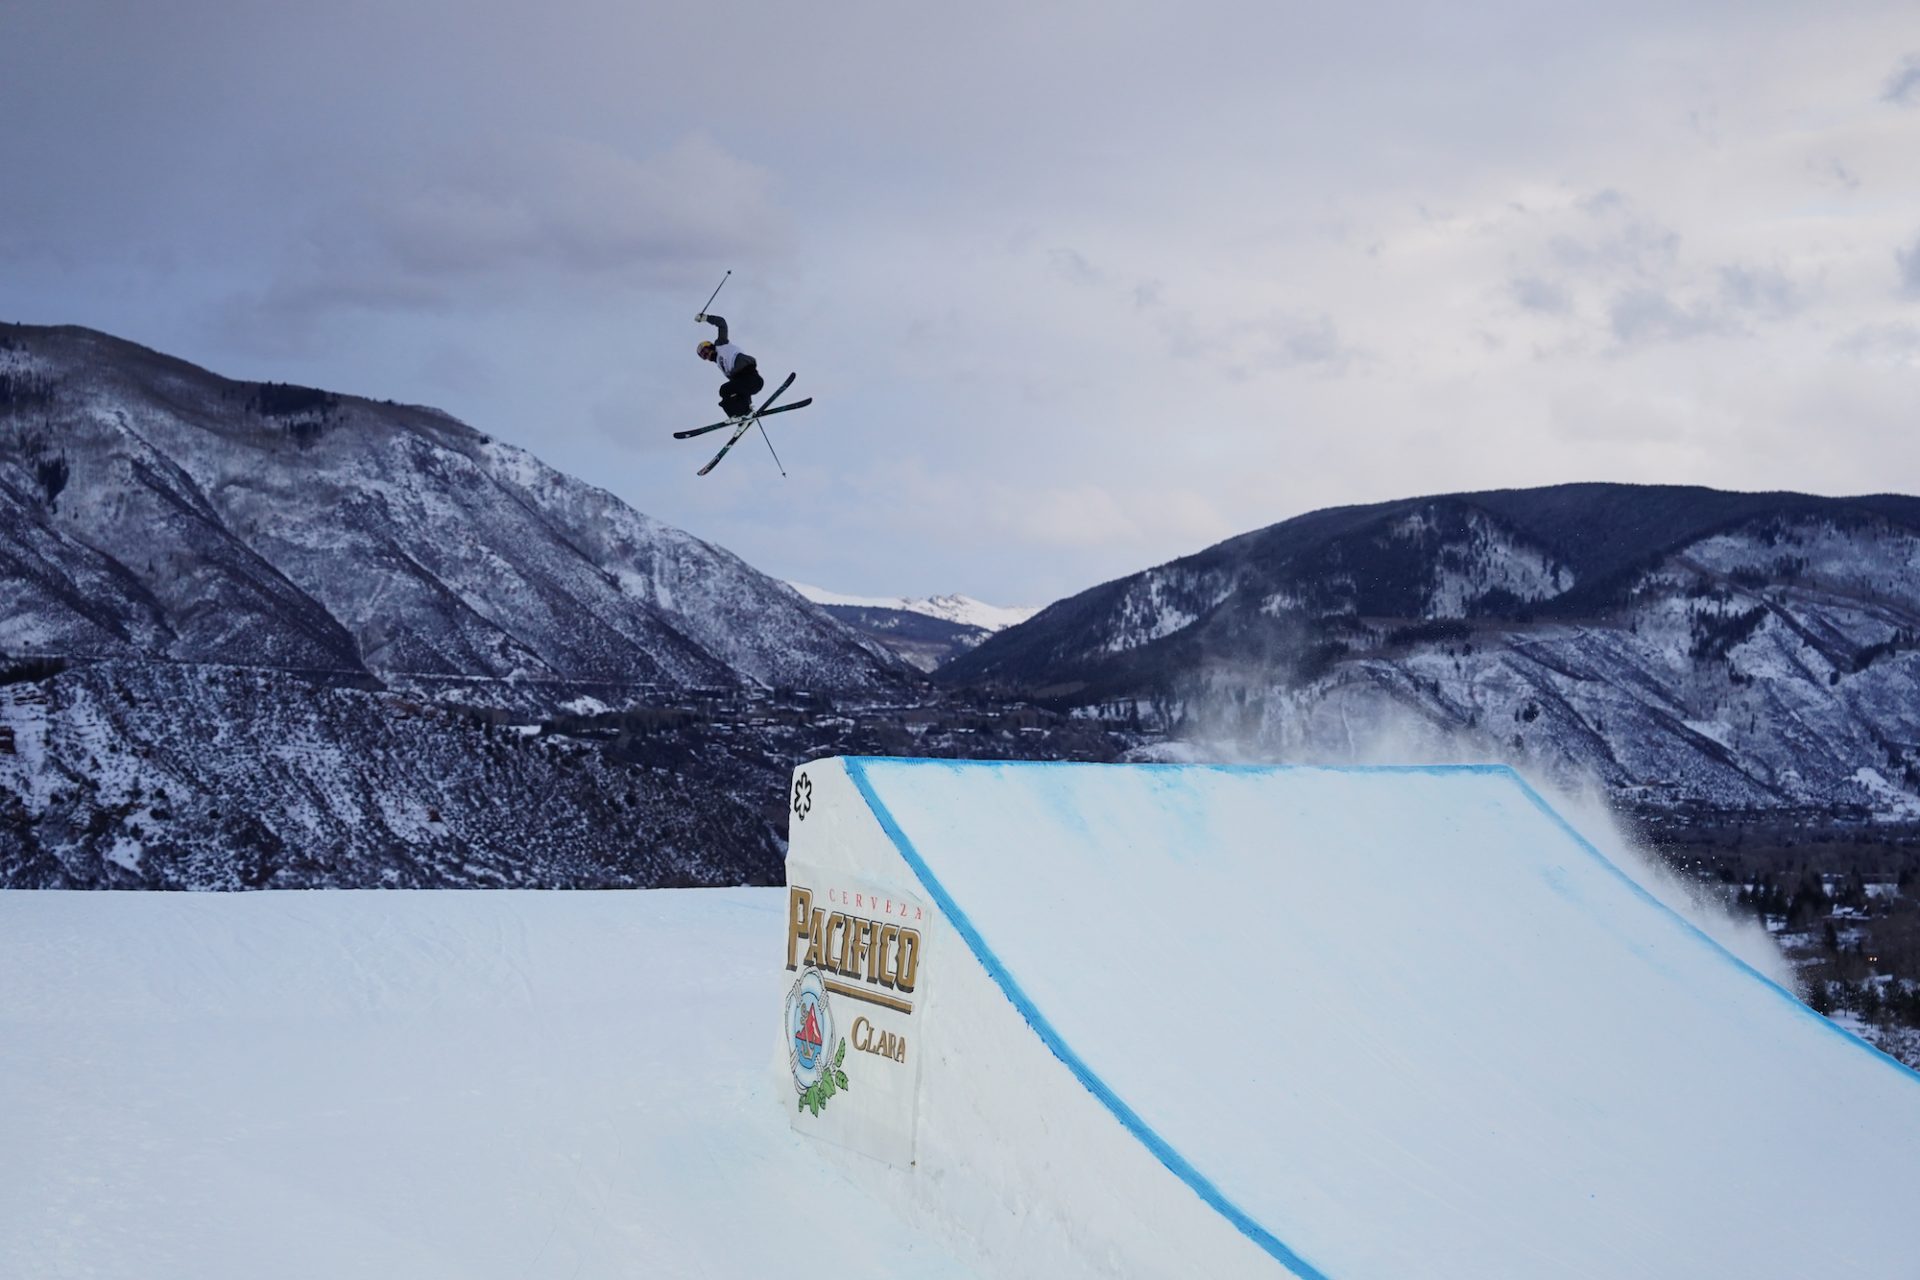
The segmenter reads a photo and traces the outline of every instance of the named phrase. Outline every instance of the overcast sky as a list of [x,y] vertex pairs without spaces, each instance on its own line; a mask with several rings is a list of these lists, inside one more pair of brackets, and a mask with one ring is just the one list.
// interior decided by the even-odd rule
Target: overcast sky
[[[225,0],[8,0],[0,5],[0,319],[100,327],[225,373],[436,405],[776,574],[859,595],[965,592],[1000,604],[1037,604],[1315,508],[1435,492],[1599,479],[1849,494],[1920,489],[1920,10],[1894,4],[1397,4],[1068,2],[667,4],[654,0],[319,0],[294,7]],[[816,407],[769,423],[790,479],[750,440],[710,477],[694,477],[713,446],[668,435],[718,416],[693,314],[727,267],[734,275],[715,306],[770,375],[796,368]]]

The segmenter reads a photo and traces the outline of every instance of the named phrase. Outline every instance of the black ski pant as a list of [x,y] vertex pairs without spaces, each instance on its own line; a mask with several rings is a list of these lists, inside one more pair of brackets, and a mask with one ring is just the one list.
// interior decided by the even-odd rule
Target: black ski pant
[[754,365],[736,369],[720,387],[719,402],[722,411],[729,417],[736,417],[748,412],[752,406],[752,397],[764,388],[764,379]]

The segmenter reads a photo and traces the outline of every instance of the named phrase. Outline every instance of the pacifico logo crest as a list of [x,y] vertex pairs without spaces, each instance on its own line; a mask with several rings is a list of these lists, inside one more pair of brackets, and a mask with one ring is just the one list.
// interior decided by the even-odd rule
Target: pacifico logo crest
[[846,1051],[845,1039],[836,1039],[835,1022],[824,979],[819,970],[809,967],[800,974],[787,995],[785,1019],[790,1063],[800,1109],[817,1116],[833,1095],[848,1088],[848,1078],[843,1068]]

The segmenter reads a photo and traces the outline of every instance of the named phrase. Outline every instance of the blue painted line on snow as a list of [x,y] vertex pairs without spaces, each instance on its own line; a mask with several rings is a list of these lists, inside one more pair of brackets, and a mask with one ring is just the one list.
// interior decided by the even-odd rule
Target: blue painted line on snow
[[998,769],[1143,769],[1153,771],[1201,771],[1249,775],[1294,772],[1502,776],[1516,785],[1528,801],[1587,853],[1624,882],[1633,893],[1662,912],[1740,971],[1765,985],[1805,1017],[1920,1083],[1919,1073],[1810,1008],[1796,996],[1741,959],[1649,891],[1583,835],[1516,770],[1504,764],[1321,766],[1149,763],[1116,766],[1064,761],[961,762],[948,759],[900,757],[843,757],[849,775],[889,838],[994,980],[1046,1046],[1105,1107],[1172,1172],[1261,1249],[1305,1280],[1329,1280],[1238,1206],[1130,1108],[1070,1047],[1033,1002],[941,883],[875,791],[865,769],[867,763]]
[[[1068,1045],[1025,992],[944,887],[873,789],[864,767],[868,758],[848,757],[843,759],[849,776],[879,822],[931,896],[1005,994],[1045,1045],[1108,1110],[1171,1171],[1256,1245],[1304,1280],[1329,1280],[1325,1274],[1308,1263],[1231,1200],[1137,1114]],[[899,761],[951,765],[950,761]],[[1069,762],[1038,762],[1045,765],[1073,765]],[[1196,766],[1170,765],[1146,767],[1189,768]],[[1224,766],[1230,768],[1256,769],[1260,766]]]

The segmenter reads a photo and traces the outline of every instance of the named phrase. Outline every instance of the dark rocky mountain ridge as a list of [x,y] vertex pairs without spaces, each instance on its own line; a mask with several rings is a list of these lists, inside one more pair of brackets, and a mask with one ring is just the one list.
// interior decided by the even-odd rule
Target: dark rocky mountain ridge
[[1075,595],[958,657],[938,672],[940,681],[1073,707],[1144,710],[1168,731],[1262,758],[1353,758],[1392,742],[1399,750],[1507,758],[1557,777],[1599,779],[1628,810],[1669,819],[1736,821],[1793,817],[1903,823],[1920,816],[1920,499],[1895,495],[1853,498],[1731,493],[1683,487],[1582,484],[1414,499],[1315,512]]
[[0,368],[34,391],[0,403],[0,498],[7,516],[0,538],[0,601],[9,620],[0,642],[8,651],[246,663],[366,673],[635,681],[675,687],[754,683],[868,691],[897,686],[905,670],[897,661],[726,552],[635,512],[615,499],[439,413],[294,387],[231,382],[184,363],[86,330],[11,327],[1,332]]
[[1171,753],[1244,759],[1503,758],[1551,777],[1598,780],[1625,811],[1668,829],[1920,826],[1920,500],[1895,494],[1853,499],[1602,484],[1448,495],[1313,512],[1065,599],[942,666],[938,695],[884,645],[737,560],[438,412],[305,388],[235,381],[85,329],[0,328],[0,883],[89,885],[721,883],[766,878],[778,868],[784,771],[817,751],[1140,758]]
[[[234,381],[88,329],[0,326],[0,885],[172,887],[730,883],[777,876],[784,760],[732,726],[789,688],[853,702],[911,700],[923,686],[907,665],[723,550],[646,516],[441,413],[305,388]],[[656,745],[647,715],[620,729],[618,750],[544,731],[550,724],[638,707],[730,707],[658,717],[679,736]]]
[[882,645],[917,669],[930,672],[981,642],[992,633],[987,629],[907,610],[857,605],[821,604],[820,608],[841,622]]

